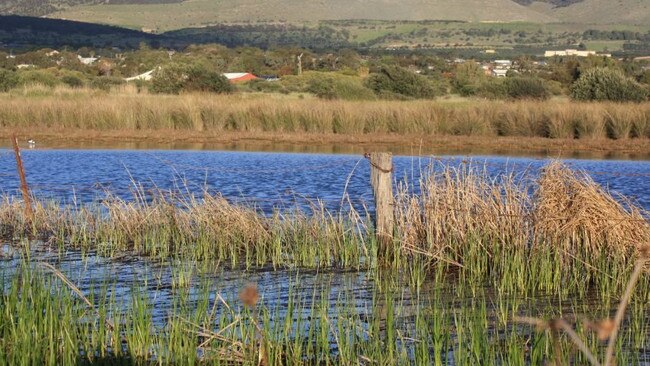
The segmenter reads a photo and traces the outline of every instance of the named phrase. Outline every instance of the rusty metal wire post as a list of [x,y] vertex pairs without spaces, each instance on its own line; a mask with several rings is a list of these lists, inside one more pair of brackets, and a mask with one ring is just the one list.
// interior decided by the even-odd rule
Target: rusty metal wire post
[[374,195],[376,215],[375,216],[375,223],[376,237],[378,244],[378,261],[386,265],[392,261],[394,253],[393,243],[394,223],[394,215],[392,185],[392,175],[393,169],[391,153],[371,153],[366,155],[370,162],[371,168],[371,183]]
[[13,147],[19,176],[20,180],[20,184],[23,200],[24,201],[25,217],[28,222],[31,222],[33,218],[33,211],[27,183],[24,169],[16,136],[14,135],[12,138]]

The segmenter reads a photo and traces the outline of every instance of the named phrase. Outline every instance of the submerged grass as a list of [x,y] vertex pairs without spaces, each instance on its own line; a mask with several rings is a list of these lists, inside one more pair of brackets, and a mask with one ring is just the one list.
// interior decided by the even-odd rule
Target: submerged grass
[[[582,314],[603,318],[609,317],[608,297],[591,299],[601,305],[580,301],[558,307],[567,297],[548,301],[490,293],[482,288],[466,289],[456,295],[449,293],[440,280],[434,280],[426,296],[404,297],[407,291],[396,278],[375,281],[370,302],[361,307],[353,289],[336,288],[338,296],[333,298],[327,284],[308,293],[294,292],[301,284],[290,281],[283,303],[267,303],[257,289],[248,286],[237,301],[236,294],[220,294],[218,283],[198,279],[194,289],[179,289],[168,310],[161,312],[153,294],[141,282],[133,284],[127,294],[121,297],[111,283],[102,283],[88,291],[93,310],[70,289],[29,263],[23,262],[5,279],[10,281],[0,297],[0,363],[9,365],[26,364],[162,364],[192,365],[201,364],[230,365],[385,364],[446,365],[507,364],[511,365],[542,364],[555,361],[585,364],[589,360],[574,349],[574,340],[561,333],[539,332],[513,322],[511,315],[502,320],[494,303],[511,314],[554,319],[571,313],[575,319],[562,321],[566,329],[576,326],[574,336],[584,340],[583,347],[593,354],[605,354],[605,345],[600,342],[598,332],[592,332],[576,317]],[[630,303],[626,326],[620,329],[614,355],[617,364],[636,364],[647,362],[650,356],[647,342],[649,329],[644,309],[650,293],[647,276],[643,276]]]

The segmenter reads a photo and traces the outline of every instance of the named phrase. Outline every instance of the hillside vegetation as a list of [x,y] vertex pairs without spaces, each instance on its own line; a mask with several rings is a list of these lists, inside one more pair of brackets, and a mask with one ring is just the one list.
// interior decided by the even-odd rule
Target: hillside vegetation
[[262,2],[250,0],[72,0],[10,0],[0,5],[0,14],[47,15],[51,17],[117,25],[163,31],[209,25],[224,22],[311,22],[325,20],[361,19],[394,20],[455,20],[475,22],[526,22],[543,23],[620,24],[641,25],[650,23],[650,6],[646,0],[622,0],[614,2],[606,0],[456,0],[452,1],[440,0],[355,0],[351,1],[341,0],[320,1],[312,0],[270,0]]

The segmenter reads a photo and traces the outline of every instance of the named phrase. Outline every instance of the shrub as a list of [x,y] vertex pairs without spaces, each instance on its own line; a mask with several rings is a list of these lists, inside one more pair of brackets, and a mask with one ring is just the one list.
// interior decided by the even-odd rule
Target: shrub
[[307,91],[314,94],[318,97],[324,99],[336,99],[337,97],[334,80],[330,78],[316,78],[311,80],[310,79],[307,89]]
[[269,81],[262,79],[256,79],[245,83],[242,87],[247,90],[261,92],[279,92],[281,93],[285,91],[284,87],[280,82],[274,81]]
[[594,68],[584,72],[572,86],[571,90],[573,98],[577,100],[593,101],[640,102],[647,100],[647,90],[640,84],[634,80],[625,76],[621,71],[613,69],[601,68]]
[[307,90],[321,98],[326,99],[364,100],[376,99],[374,93],[364,86],[361,80],[357,77],[349,76],[337,75],[335,76],[329,76],[322,78],[314,78],[309,81]]
[[537,99],[544,100],[549,98],[550,93],[543,80],[538,78],[524,77],[510,77],[505,79],[505,88],[508,97],[514,99]]
[[171,64],[157,70],[154,75],[151,87],[152,92],[158,93],[177,94],[183,91],[202,91],[220,93],[224,93],[232,91],[232,86],[226,77],[197,64],[191,65]]
[[432,98],[436,96],[436,88],[433,82],[426,77],[414,73],[408,70],[398,66],[382,66],[378,72],[370,75],[366,82],[366,86],[378,95],[394,94],[414,98]]
[[59,84],[59,80],[55,76],[55,75],[49,72],[40,70],[27,70],[18,72],[18,84],[23,86],[32,85],[40,85],[48,87],[53,87]]
[[[506,84],[505,79],[499,78],[494,78],[483,81],[479,86],[472,86],[475,88],[471,90],[461,89],[458,90],[462,95],[467,96],[474,95],[485,98],[494,99],[504,99],[508,97],[508,92]],[[465,88],[469,86],[465,86]]]
[[478,94],[482,92],[490,92],[485,90],[481,91],[485,84],[489,78],[481,67],[477,62],[469,61],[456,66],[454,76],[452,81],[452,85],[455,91],[463,96],[470,96]]
[[10,90],[17,86],[18,82],[18,78],[15,72],[9,71],[11,70],[0,69],[0,92],[5,92]]
[[67,74],[63,76],[62,75],[61,80],[62,82],[72,88],[79,88],[83,86],[84,85],[84,81],[79,76],[72,74]]
[[199,91],[219,93],[227,93],[232,91],[232,86],[227,78],[218,72],[212,71],[197,65],[192,65],[187,68],[187,78],[184,85],[184,90],[189,91]]
[[110,77],[104,76],[106,77],[97,77],[92,80],[90,84],[92,88],[108,91],[113,87],[121,85],[125,83],[123,79],[115,77]]

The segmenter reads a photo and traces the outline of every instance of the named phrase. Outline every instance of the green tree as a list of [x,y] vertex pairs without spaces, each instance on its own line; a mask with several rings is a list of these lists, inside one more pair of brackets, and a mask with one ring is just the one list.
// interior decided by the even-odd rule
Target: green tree
[[470,61],[457,65],[452,83],[455,91],[464,96],[467,96],[476,94],[479,88],[488,78],[485,74],[485,72],[477,62]]
[[0,69],[0,92],[5,92],[16,87],[18,83],[18,79],[16,73],[12,71],[4,69]]
[[604,68],[595,68],[583,72],[578,80],[572,85],[571,89],[572,97],[577,100],[605,101],[628,102],[626,101],[641,102],[647,100],[648,94],[647,90],[640,84],[634,80],[625,76],[620,70]]
[[424,76],[419,75],[401,67],[397,66],[389,66],[385,65],[380,68],[379,72],[371,74],[366,81],[366,86],[378,95],[417,98],[432,98],[436,96],[437,92],[433,81]]
[[209,70],[201,64],[191,64],[189,65],[177,63],[172,63],[157,70],[154,74],[152,82],[151,90],[156,93],[177,94],[183,91],[200,91],[220,93],[232,92],[232,87],[228,80],[222,74]]

